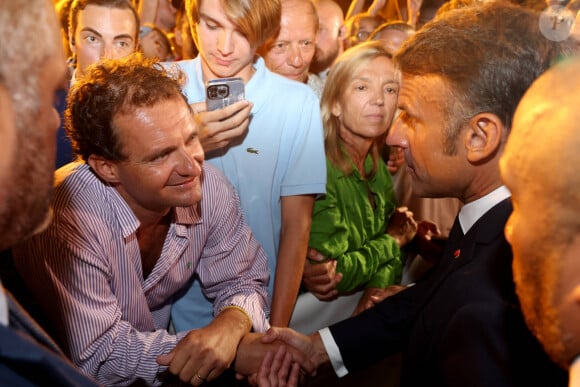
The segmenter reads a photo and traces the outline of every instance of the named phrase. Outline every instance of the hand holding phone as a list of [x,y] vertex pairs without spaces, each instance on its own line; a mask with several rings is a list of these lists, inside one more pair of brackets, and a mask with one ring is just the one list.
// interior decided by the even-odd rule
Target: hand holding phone
[[248,128],[251,110],[253,105],[249,101],[245,100],[244,91],[244,85],[241,78],[223,78],[209,81],[206,84],[206,100],[192,105],[196,122],[199,127],[200,140],[206,154],[229,146],[231,142],[245,134]]

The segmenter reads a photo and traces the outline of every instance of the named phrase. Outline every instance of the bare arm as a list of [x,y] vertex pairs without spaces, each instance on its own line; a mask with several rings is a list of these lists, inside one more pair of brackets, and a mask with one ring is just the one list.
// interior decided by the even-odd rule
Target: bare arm
[[140,0],[138,12],[140,20],[141,25],[148,23],[154,23],[157,14],[158,2],[160,0]]
[[274,290],[272,300],[272,308],[270,322],[272,326],[287,326],[296,300],[302,276],[308,245],[314,199],[314,195],[298,195],[282,197],[282,226],[280,238],[280,246],[275,273]]
[[345,20],[349,20],[351,17],[360,13],[364,12],[364,5],[365,1],[363,0],[352,0],[345,16]]
[[376,15],[379,14],[382,9],[386,7],[387,3],[388,0],[374,0],[369,7],[369,8],[367,12],[372,15]]

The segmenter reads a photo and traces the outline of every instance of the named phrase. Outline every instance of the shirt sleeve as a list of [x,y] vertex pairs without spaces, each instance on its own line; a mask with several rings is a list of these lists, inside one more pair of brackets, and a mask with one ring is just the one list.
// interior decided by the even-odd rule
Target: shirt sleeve
[[[54,228],[34,238],[16,250],[18,270],[25,279],[28,287],[42,306],[60,343],[76,365],[101,383],[110,384],[126,384],[141,379],[153,385],[160,385],[164,368],[155,363],[157,356],[173,349],[180,337],[170,334],[165,330],[142,331],[123,319],[120,305],[112,289],[123,284],[123,279],[112,275],[111,269],[97,244],[81,238],[78,234],[73,237],[75,229],[63,224],[60,229],[72,237],[66,241],[53,234]],[[139,292],[135,292],[135,303],[141,303]],[[127,283],[133,282],[127,278]]]

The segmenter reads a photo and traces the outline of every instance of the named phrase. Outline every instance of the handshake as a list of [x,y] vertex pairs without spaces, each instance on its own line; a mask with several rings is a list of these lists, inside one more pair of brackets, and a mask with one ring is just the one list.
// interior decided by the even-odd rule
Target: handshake
[[315,333],[307,336],[288,328],[276,328],[272,327],[265,334],[255,333],[247,333],[240,343],[234,365],[238,379],[247,377],[250,384],[265,387],[297,386],[301,378],[305,375],[314,375],[317,368],[322,364],[330,361],[319,334]]

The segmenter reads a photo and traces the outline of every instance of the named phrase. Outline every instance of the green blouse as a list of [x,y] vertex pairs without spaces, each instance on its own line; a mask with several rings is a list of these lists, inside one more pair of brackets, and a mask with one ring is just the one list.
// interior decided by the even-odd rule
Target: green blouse
[[[388,222],[396,207],[396,200],[391,176],[381,158],[375,176],[368,180],[363,179],[356,168],[350,176],[346,176],[332,165],[327,158],[327,194],[315,200],[309,245],[327,257],[337,259],[337,272],[343,273],[343,278],[336,288],[341,292],[347,292],[364,287],[384,288],[400,281],[402,266],[401,252],[394,238],[386,234]],[[365,161],[365,170],[370,171],[373,162],[370,154]]]

